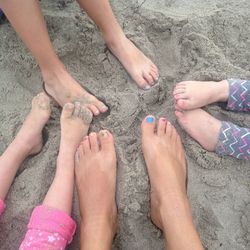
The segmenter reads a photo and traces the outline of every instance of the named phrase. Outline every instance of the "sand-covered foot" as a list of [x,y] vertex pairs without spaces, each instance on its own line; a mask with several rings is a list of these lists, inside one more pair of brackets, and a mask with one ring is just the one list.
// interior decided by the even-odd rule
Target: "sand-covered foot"
[[75,167],[77,190],[78,188],[78,195],[80,203],[80,209],[82,224],[82,231],[81,236],[85,238],[84,242],[89,246],[81,249],[95,249],[92,242],[91,248],[89,244],[90,238],[94,239],[96,237],[101,240],[101,238],[108,236],[110,242],[116,233],[117,221],[117,208],[115,200],[116,178],[116,156],[113,137],[111,133],[105,130],[98,132],[98,134],[92,132],[89,136],[85,137],[77,151],[75,162],[76,168]]
[[41,151],[43,144],[42,131],[45,125],[49,119],[51,113],[50,104],[50,100],[45,93],[40,93],[32,99],[32,108],[30,112],[26,118],[24,122],[15,139],[15,143],[19,144],[22,150],[26,150],[27,156],[39,153]]
[[47,93],[54,98],[57,103],[62,107],[67,103],[79,102],[83,105],[85,105],[88,109],[92,111],[93,115],[98,115],[107,111],[108,107],[104,103],[100,101],[94,96],[87,92],[65,69],[61,69],[57,71],[52,73],[43,73],[44,83],[44,87]]
[[64,105],[61,115],[61,145],[60,152],[64,152],[65,149],[72,151],[74,155],[83,137],[87,135],[89,127],[93,117],[92,112],[85,107],[85,106],[78,102],[74,103],[68,103]]
[[228,100],[229,92],[229,86],[228,81],[224,80],[220,82],[214,82],[210,81],[208,82],[190,81],[182,82],[177,84],[175,88],[173,93],[176,104],[176,109],[181,110],[189,110],[199,108],[215,102],[225,102]]
[[122,38],[118,38],[114,41],[110,42],[107,37],[106,41],[107,45],[111,51],[118,59],[127,71],[132,78],[138,85],[141,88],[146,90],[157,83],[159,76],[158,69],[152,61],[147,57],[128,39],[123,35]]
[[213,151],[215,150],[218,139],[221,126],[221,121],[218,120],[203,110],[201,109],[194,109],[196,110],[192,110],[183,112],[177,111],[175,112],[178,122],[183,129],[193,138],[205,149],[209,151]]
[[156,119],[152,116],[149,116],[144,119],[141,126],[142,134],[142,148],[147,167],[150,180],[151,190],[151,218],[155,225],[162,229],[163,228],[163,224],[162,220],[167,206],[170,206],[171,210],[175,206],[173,201],[177,201],[186,196],[186,167],[185,156],[181,140],[174,127],[164,118],[160,118],[156,127]]

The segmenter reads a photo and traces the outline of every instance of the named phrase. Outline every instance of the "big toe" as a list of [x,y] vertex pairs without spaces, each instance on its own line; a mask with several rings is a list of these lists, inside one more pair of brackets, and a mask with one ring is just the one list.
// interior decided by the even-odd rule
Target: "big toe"
[[69,118],[73,115],[73,112],[75,108],[75,105],[72,103],[66,103],[63,108],[61,116],[62,119]]
[[86,107],[85,106],[81,106],[80,113],[79,115],[81,119],[82,119],[85,124],[89,125],[92,121],[93,117],[93,113]]
[[98,135],[99,137],[101,148],[102,151],[108,151],[106,152],[114,151],[114,141],[113,136],[109,131],[105,130],[101,130]]
[[50,109],[50,98],[43,92],[40,93],[33,98],[32,103],[33,106],[39,106],[39,108],[46,109]]
[[147,116],[143,121],[141,125],[142,134],[143,138],[145,136],[151,136],[155,133],[156,121],[155,117],[153,116]]

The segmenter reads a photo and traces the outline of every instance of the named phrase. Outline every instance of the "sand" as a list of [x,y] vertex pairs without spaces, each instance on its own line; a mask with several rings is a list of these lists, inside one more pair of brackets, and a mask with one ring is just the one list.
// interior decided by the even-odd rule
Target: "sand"
[[[149,208],[149,188],[146,170],[140,147],[140,124],[145,115],[165,116],[176,125],[181,134],[186,150],[189,169],[189,182],[188,191],[193,210],[194,219],[205,247],[209,250],[243,250],[250,249],[250,174],[249,161],[241,161],[228,157],[222,158],[213,153],[206,152],[177,125],[174,113],[172,91],[176,83],[183,80],[217,80],[234,77],[250,78],[250,2],[246,0],[209,0],[205,1],[197,0],[143,0],[112,1],[113,8],[128,37],[138,45],[159,67],[161,76],[159,84],[147,92],[139,90],[116,59],[106,48],[98,30],[85,14],[81,12],[74,0],[43,0],[42,5],[52,41],[57,52],[66,66],[76,79],[109,105],[111,113],[95,118],[90,131],[97,131],[105,127],[115,134],[118,158],[117,201],[119,212],[119,231],[112,248],[116,250],[164,250],[163,235],[151,222],[148,216]],[[6,200],[7,208],[0,222],[0,250],[13,250],[17,249],[25,233],[29,217],[33,208],[42,201],[54,176],[56,159],[60,137],[59,124],[60,109],[54,108],[52,117],[45,130],[46,143],[40,154],[25,161],[18,174]],[[29,110],[32,97],[41,90],[41,77],[39,69],[35,61],[8,23],[4,22],[0,26],[0,151],[1,154],[13,138]],[[238,114],[224,111],[218,105],[211,105],[206,109],[212,114],[220,119],[232,121],[242,126],[250,127],[250,116],[246,114]],[[69,249],[74,250],[79,249],[79,231]],[[75,198],[73,217],[79,221],[77,202]]]

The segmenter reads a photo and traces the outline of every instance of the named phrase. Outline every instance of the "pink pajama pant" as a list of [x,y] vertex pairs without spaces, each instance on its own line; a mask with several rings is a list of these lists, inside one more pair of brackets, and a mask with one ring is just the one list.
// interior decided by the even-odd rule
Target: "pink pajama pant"
[[[28,225],[28,229],[24,239],[20,246],[19,250],[64,250],[68,244],[72,241],[76,228],[76,224],[70,216],[66,213],[57,209],[51,208],[42,205],[36,207],[33,211]],[[0,199],[0,216],[4,209],[4,203]]]

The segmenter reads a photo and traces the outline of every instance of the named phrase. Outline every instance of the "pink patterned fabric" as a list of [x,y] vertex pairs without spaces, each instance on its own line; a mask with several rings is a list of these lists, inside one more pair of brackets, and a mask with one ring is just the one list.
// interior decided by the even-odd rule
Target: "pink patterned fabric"
[[5,206],[4,202],[0,199],[0,216],[1,216],[4,210]]
[[68,244],[72,241],[76,228],[76,224],[70,216],[66,213],[57,209],[51,208],[44,206],[37,206],[33,211],[30,221],[28,225],[28,230],[24,239],[19,249],[20,250],[64,250]]

